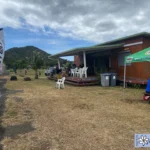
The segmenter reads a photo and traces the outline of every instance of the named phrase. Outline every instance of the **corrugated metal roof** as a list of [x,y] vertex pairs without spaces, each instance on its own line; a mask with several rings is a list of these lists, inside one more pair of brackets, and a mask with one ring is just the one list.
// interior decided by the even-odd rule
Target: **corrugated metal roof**
[[67,56],[71,56],[80,54],[84,51],[88,53],[92,52],[91,53],[98,51],[103,51],[110,50],[118,48],[123,47],[124,43],[120,43],[118,44],[109,45],[97,46],[85,47],[77,48],[69,50],[56,54],[55,54],[50,57],[58,57]]

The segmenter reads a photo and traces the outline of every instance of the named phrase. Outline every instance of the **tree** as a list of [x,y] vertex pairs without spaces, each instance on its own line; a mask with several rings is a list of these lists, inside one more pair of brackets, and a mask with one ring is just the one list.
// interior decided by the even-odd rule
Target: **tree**
[[43,65],[43,61],[41,57],[40,58],[40,53],[39,52],[35,52],[34,50],[33,55],[33,60],[32,65],[32,69],[35,70],[35,79],[38,79],[38,69],[40,69]]
[[67,68],[71,68],[72,63],[70,62],[65,62],[67,63],[63,64],[63,67],[69,69]]
[[25,60],[21,59],[22,60],[18,60],[16,61],[17,67],[17,68],[22,69],[26,68],[27,66],[27,64]]

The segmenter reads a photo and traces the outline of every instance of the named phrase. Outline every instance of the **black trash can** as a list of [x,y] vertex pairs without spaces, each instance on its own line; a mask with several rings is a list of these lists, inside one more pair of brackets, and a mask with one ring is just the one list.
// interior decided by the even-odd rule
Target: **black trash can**
[[114,73],[109,73],[111,74],[110,79],[110,86],[116,86],[116,75],[118,74]]

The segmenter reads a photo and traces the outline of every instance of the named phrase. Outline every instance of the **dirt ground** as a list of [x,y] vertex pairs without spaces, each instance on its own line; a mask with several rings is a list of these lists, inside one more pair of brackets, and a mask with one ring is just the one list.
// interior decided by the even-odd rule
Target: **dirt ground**
[[144,89],[126,89],[126,96],[124,101],[122,98],[122,87],[108,87],[106,88],[98,86],[77,87],[69,85],[65,85],[65,89],[60,89],[62,90],[55,89],[55,82],[43,78],[36,80],[28,81],[24,81],[20,76],[18,81],[9,81],[4,85],[1,100],[4,111],[0,114],[1,125],[5,132],[1,136],[1,149],[8,150],[134,150],[134,133],[150,133],[150,105],[142,100]]

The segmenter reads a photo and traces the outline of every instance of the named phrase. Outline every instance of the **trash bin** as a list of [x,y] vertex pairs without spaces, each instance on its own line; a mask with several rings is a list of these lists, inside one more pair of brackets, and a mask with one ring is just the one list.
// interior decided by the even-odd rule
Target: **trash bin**
[[116,86],[116,73],[111,73],[110,82],[110,86]]
[[101,75],[101,85],[104,86],[109,86],[110,84],[110,78],[111,74],[107,73],[103,73],[99,75]]

